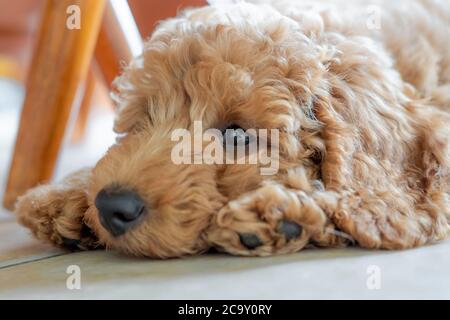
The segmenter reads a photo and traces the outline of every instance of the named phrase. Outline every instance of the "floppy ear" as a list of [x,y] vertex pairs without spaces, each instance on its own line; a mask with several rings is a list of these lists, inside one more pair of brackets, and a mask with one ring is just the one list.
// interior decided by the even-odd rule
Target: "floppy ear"
[[138,101],[140,102],[128,103],[124,106],[118,106],[118,110],[116,116],[113,129],[116,133],[126,133],[138,128],[144,126],[145,120],[144,122],[145,113],[144,109],[140,104],[146,102]]
[[111,95],[118,109],[114,129],[118,133],[125,133],[141,129],[157,123],[166,123],[179,115],[180,107],[188,102],[182,83],[182,74],[190,62],[190,49],[189,44],[181,46],[171,44],[178,34],[163,28],[167,23],[158,28],[150,40],[146,42],[142,55],[132,60],[129,65],[125,67],[121,75],[115,79],[113,85],[115,90]]
[[315,105],[315,115],[325,125],[322,134],[326,148],[326,154],[322,166],[322,176],[326,189],[341,195],[337,209],[330,217],[336,226],[352,236],[363,247],[395,249],[412,247],[444,238],[450,233],[449,223],[450,213],[448,205],[449,175],[450,160],[449,155],[449,117],[432,106],[423,106],[404,95],[405,85],[397,71],[393,69],[391,59],[367,40],[362,41],[349,38],[337,45],[342,54],[329,65],[328,79],[331,90],[317,97]]
[[111,94],[111,96],[116,105],[117,111],[114,126],[114,131],[118,133],[126,133],[143,126],[148,118],[147,114],[148,100],[146,91],[142,83],[141,77],[145,76],[141,58],[137,58],[130,63],[123,71],[123,73],[114,80],[113,85],[114,90]]

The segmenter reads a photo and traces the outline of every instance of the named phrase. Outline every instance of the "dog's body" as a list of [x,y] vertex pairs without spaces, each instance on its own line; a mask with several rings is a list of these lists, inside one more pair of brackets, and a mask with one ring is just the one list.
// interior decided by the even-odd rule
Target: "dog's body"
[[[93,169],[76,173],[59,184],[36,187],[20,198],[16,208],[20,222],[31,228],[37,237],[59,245],[76,244],[82,248],[105,246],[135,255],[170,257],[200,253],[213,247],[238,255],[265,255],[298,251],[307,245],[335,246],[348,244],[352,240],[366,248],[402,249],[444,239],[450,234],[450,7],[446,1],[406,1],[336,1],[273,1],[272,5],[241,4],[209,7],[187,11],[179,17],[162,23],[146,45],[143,55],[130,64],[116,83],[118,91],[116,99],[119,108],[115,131],[124,134]],[[241,127],[278,129],[280,133],[280,169],[276,176],[260,176],[258,165],[174,164],[170,157],[173,146],[169,133],[178,128],[192,129],[194,120],[200,120],[205,128],[224,128],[231,122]],[[126,197],[126,203],[136,205],[131,218],[117,215],[110,203],[121,205]]]

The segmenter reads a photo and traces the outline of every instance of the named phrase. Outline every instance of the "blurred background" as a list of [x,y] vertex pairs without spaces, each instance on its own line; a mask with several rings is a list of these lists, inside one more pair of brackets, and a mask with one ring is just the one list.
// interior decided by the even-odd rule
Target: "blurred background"
[[[76,169],[94,164],[114,141],[115,136],[112,131],[114,108],[109,97],[111,82],[120,71],[121,65],[140,53],[142,49],[142,40],[150,36],[158,21],[176,15],[179,10],[188,7],[205,5],[207,0],[110,0],[105,2],[94,51],[86,75],[81,79],[71,106],[71,110],[51,175],[32,180],[46,181],[52,179],[58,179]],[[39,55],[39,41],[45,41],[39,30],[48,18],[49,6],[58,6],[58,0],[0,0],[0,199],[4,197],[13,158],[20,160],[33,152],[33,144],[27,146],[26,156],[19,149],[14,152],[21,116],[27,119],[22,113],[27,92],[36,87],[36,77],[32,78],[34,69],[33,57]],[[48,132],[38,132],[23,120],[21,131],[33,136],[34,142],[47,138]],[[42,113],[50,112],[44,106],[27,112],[32,116],[42,117]],[[19,176],[29,174],[21,168],[24,164],[18,164]],[[11,202],[4,202],[4,206],[11,208]],[[34,104],[30,96],[26,104]],[[8,214],[0,209],[0,217]],[[35,170],[31,162],[29,170]],[[50,25],[49,30],[53,31],[54,27]],[[41,78],[46,81],[45,73]],[[73,0],[74,5],[80,1]],[[26,106],[31,110],[34,106]],[[59,139],[55,132],[55,140]]]

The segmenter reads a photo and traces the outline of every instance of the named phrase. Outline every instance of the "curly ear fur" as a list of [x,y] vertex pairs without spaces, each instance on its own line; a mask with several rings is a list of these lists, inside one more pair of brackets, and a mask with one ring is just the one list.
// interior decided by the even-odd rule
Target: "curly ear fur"
[[363,247],[395,249],[411,247],[434,241],[445,239],[450,233],[449,220],[450,216],[449,183],[450,116],[430,105],[407,97],[403,92],[407,91],[401,77],[393,67],[394,63],[382,50],[366,39],[348,37],[335,40],[337,55],[329,65],[328,79],[332,90],[326,95],[317,97],[315,112],[318,118],[324,125],[322,134],[325,144],[326,154],[322,167],[322,177],[326,188],[339,194],[338,206],[330,217],[337,227],[348,233]]

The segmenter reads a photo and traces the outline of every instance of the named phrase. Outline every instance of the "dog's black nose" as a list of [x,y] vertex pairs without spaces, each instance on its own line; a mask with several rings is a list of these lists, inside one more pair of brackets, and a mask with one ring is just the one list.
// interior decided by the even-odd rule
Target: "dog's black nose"
[[129,190],[123,190],[111,188],[112,189],[105,188],[98,193],[95,200],[95,205],[99,212],[100,221],[104,228],[108,230],[113,236],[118,236],[124,234],[129,228],[135,224],[145,211],[145,207],[143,202],[137,193]]

